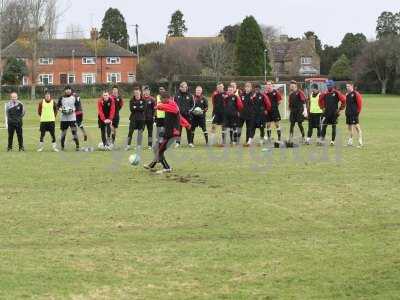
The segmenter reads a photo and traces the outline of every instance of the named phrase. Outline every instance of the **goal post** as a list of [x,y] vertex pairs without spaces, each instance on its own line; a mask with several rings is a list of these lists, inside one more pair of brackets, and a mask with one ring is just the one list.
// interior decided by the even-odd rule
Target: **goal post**
[[[281,83],[275,83],[277,84],[273,84],[273,88],[278,91],[281,95],[283,100],[282,102],[283,102],[279,107],[280,114],[282,119],[286,121],[289,117],[288,97],[288,89],[287,84]],[[265,85],[263,87],[262,86],[264,93],[266,88]]]
[[273,84],[274,89],[280,92],[281,95],[283,99],[283,103],[280,106],[280,111],[282,119],[287,120],[289,117],[288,100],[287,85],[285,84]]

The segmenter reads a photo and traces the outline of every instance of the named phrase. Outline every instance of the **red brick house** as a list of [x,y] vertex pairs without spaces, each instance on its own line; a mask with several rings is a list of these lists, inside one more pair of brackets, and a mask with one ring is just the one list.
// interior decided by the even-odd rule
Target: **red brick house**
[[[68,39],[40,40],[38,44],[38,60],[36,66],[36,76],[37,84],[42,85],[88,84],[125,83],[131,83],[136,81],[137,56],[133,53],[111,42],[97,38],[97,30],[92,30],[91,39]],[[32,62],[32,46],[27,38],[21,37],[13,43],[3,50],[3,66],[8,57],[14,57],[25,60],[29,70],[31,70]],[[32,74],[24,78],[23,85],[30,85],[32,82]]]

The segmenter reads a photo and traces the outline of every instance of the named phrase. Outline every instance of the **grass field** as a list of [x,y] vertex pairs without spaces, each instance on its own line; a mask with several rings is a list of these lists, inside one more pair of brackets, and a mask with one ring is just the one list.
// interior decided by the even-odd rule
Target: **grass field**
[[[196,147],[167,151],[167,157],[176,171],[170,176],[156,176],[127,163],[129,153],[121,151],[111,152],[75,153],[70,141],[68,153],[52,153],[48,144],[48,152],[37,154],[38,124],[34,105],[29,104],[25,125],[26,153],[6,153],[6,131],[0,128],[0,299],[400,299],[400,175],[399,133],[400,97],[366,96],[362,120],[366,147],[362,149],[339,147],[326,149],[312,146],[261,154],[260,148],[251,149],[233,148],[225,152],[219,148]],[[95,102],[85,103],[86,123],[90,128],[90,141],[96,146],[100,139],[96,123]],[[342,116],[339,140],[345,142],[344,120]],[[125,140],[125,127],[120,130],[119,141]],[[151,151],[145,151],[144,162],[151,158]],[[123,123],[128,121],[126,110]],[[199,133],[197,141],[204,141]]]

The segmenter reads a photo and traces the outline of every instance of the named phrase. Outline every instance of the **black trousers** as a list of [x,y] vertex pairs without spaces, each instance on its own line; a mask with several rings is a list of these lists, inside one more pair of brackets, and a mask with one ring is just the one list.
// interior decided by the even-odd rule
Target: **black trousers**
[[158,149],[157,150],[155,159],[151,162],[149,166],[152,168],[153,168],[158,164],[156,163],[161,163],[164,169],[170,169],[170,166],[166,160],[165,155],[166,150],[167,152],[168,147],[174,140],[174,138],[172,137],[165,137],[167,138],[162,138],[158,145]]
[[145,122],[145,126],[147,130],[148,134],[148,146],[151,147],[152,145],[153,139],[153,135],[154,121],[152,120],[148,120]]
[[254,119],[250,119],[245,121],[246,127],[246,142],[248,142],[250,138],[253,139],[255,135],[255,131],[256,131]]
[[[185,128],[186,129],[186,133],[187,139],[189,144],[192,144],[193,143],[193,139],[194,137],[192,133],[192,130],[191,129]],[[181,127],[179,128],[180,132],[180,136],[179,138],[181,138],[183,128]],[[180,145],[181,141],[182,140],[178,139],[177,141]]]
[[[56,141],[55,133],[55,129],[51,129],[53,130],[49,130],[50,135],[52,139],[52,143],[55,143]],[[42,143],[44,142],[44,138],[47,131],[43,130],[41,130],[40,137],[40,142]]]
[[18,140],[19,147],[20,149],[23,148],[23,128],[22,123],[12,123],[8,124],[8,149],[12,149],[13,145],[13,140],[15,132],[16,133]]
[[297,123],[300,131],[303,138],[305,137],[305,133],[304,129],[303,124],[302,122],[292,122],[290,124],[290,136],[292,137],[294,135],[294,131],[295,125]]
[[[322,125],[322,129],[321,133],[322,139],[325,139],[327,131],[328,124],[324,124]],[[332,128],[332,139],[330,140],[335,141],[336,137],[336,126],[338,125],[334,124],[331,124]]]
[[108,142],[109,138],[108,132],[111,132],[111,128],[110,124],[102,124],[98,127],[100,127],[101,135],[101,139],[104,146],[108,146]]

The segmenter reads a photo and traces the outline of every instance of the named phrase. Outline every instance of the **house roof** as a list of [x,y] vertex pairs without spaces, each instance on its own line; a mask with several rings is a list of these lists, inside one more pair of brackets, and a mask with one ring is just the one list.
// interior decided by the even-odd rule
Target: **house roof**
[[203,47],[213,43],[219,42],[223,42],[224,40],[222,36],[218,36],[214,37],[167,37],[165,42],[167,46],[175,46],[177,45],[194,49],[198,50]]
[[300,45],[308,41],[302,40],[294,40],[296,41],[280,42],[274,42],[271,44],[271,48],[272,52],[271,52],[274,61],[284,61],[292,57],[297,50]]
[[[53,40],[40,40],[38,44],[38,57],[50,57],[54,58],[59,57],[72,57],[74,50],[74,56],[79,57],[92,56],[96,56],[95,49],[96,49],[95,42],[89,39],[55,39]],[[97,56],[103,57],[108,56],[112,57],[116,56],[121,57],[133,57],[137,55],[111,42],[103,40],[97,40]],[[30,58],[31,56],[32,47],[28,39],[18,39],[4,49],[2,54],[5,58],[9,57]]]

